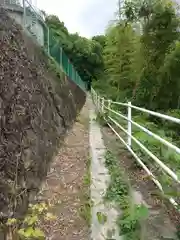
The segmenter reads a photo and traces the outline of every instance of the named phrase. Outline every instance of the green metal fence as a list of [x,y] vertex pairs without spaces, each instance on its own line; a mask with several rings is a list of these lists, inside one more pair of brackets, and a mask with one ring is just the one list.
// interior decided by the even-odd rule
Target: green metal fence
[[84,90],[87,88],[85,88],[85,84],[82,80],[78,73],[75,69],[72,63],[71,63],[69,59],[63,50],[63,49],[59,44],[55,38],[54,35],[53,31],[49,29],[49,45],[48,43],[49,49],[49,54],[56,60],[63,70],[68,77],[72,80],[79,86]]
[[84,81],[83,81],[63,50],[59,43],[54,36],[53,31],[49,29],[45,22],[45,18],[42,13],[41,11],[34,7],[32,5],[28,0],[2,0],[2,5],[8,10],[9,10],[10,15],[19,23],[23,25],[23,26],[32,37],[42,46],[44,46],[49,55],[54,58],[59,65],[62,71],[66,74],[68,78],[76,83],[81,89],[85,91],[86,90],[86,86]]

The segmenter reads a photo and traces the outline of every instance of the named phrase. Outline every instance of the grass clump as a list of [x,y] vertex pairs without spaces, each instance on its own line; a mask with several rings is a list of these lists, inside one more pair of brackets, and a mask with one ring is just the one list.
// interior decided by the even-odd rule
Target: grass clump
[[80,209],[80,216],[86,221],[88,226],[90,226],[91,220],[91,208],[93,203],[92,202],[90,196],[90,189],[91,179],[90,168],[91,160],[89,157],[86,162],[86,174],[84,176],[83,183],[82,194],[81,199],[82,205]]
[[105,119],[107,119],[107,114],[99,112],[98,113],[95,120],[102,126],[107,126],[107,123]]
[[111,181],[106,193],[105,198],[106,202],[107,201],[115,202],[119,208],[123,211],[120,215],[117,221],[117,224],[119,228],[119,232],[120,236],[123,235],[125,240],[136,240],[141,239],[141,233],[142,227],[141,222],[147,218],[148,214],[148,209],[143,205],[135,205],[132,200],[131,187],[123,172],[120,168],[117,160],[110,151],[107,151],[105,157],[105,162],[106,166],[108,169],[111,176]]

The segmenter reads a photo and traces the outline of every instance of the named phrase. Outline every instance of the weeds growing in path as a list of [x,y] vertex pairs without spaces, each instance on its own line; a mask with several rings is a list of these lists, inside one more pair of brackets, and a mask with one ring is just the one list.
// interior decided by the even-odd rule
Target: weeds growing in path
[[111,176],[111,181],[106,193],[105,198],[106,202],[107,201],[115,202],[119,208],[122,212],[119,217],[117,221],[117,224],[119,228],[119,234],[124,236],[124,240],[142,240],[141,232],[142,228],[142,226],[141,222],[147,218],[148,216],[148,209],[143,205],[136,205],[133,203],[131,191],[131,187],[123,172],[120,168],[117,160],[110,151],[107,151],[105,157],[105,162],[106,166],[108,169]]
[[82,197],[81,197],[83,205],[82,206],[80,210],[80,216],[85,219],[89,227],[90,227],[91,219],[91,212],[92,202],[90,196],[90,191],[91,177],[90,170],[91,158],[89,157],[86,162],[86,174],[84,176],[83,182]]

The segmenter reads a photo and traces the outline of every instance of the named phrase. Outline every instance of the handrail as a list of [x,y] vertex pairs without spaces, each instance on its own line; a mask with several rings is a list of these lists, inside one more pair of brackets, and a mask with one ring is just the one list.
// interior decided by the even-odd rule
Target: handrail
[[[108,125],[120,140],[124,144],[144,170],[145,170],[160,190],[164,193],[163,188],[161,184],[154,175],[133,150],[131,147],[131,140],[133,140],[147,155],[151,157],[162,170],[163,172],[167,174],[176,182],[180,185],[180,179],[174,171],[172,170],[156,156],[146,147],[134,136],[132,134],[132,124],[138,128],[150,136],[154,138],[163,144],[172,149],[177,153],[180,154],[180,148],[179,148],[161,137],[151,131],[145,127],[142,126],[136,122],[132,120],[132,115],[131,110],[133,109],[153,115],[175,123],[180,124],[180,119],[176,118],[163,114],[149,110],[135,106],[130,103],[126,103],[116,102],[109,99],[105,99],[104,97],[100,97],[95,91],[96,90],[92,89],[92,95],[97,111],[103,114],[105,113],[104,118]],[[112,109],[113,104],[119,105],[127,107],[128,111],[127,117],[124,115]],[[113,118],[112,114],[110,116],[109,113],[112,113],[119,117],[126,120],[128,124],[128,128],[127,130],[119,123]],[[112,124],[121,129],[128,137],[127,142],[121,137],[113,127]],[[173,204],[176,208],[179,204],[170,196],[169,201]]]
[[[161,161],[152,153],[138,140],[133,136],[131,134],[131,137],[140,147],[141,148],[152,158],[153,158],[160,167],[170,176],[177,182],[180,183],[180,181],[177,175],[168,167]],[[128,135],[130,136],[130,134],[116,121],[112,118],[108,116],[108,118],[123,131]]]
[[179,155],[180,153],[180,148],[179,148],[171,143],[167,141],[151,131],[137,123],[132,120],[129,120],[128,118],[121,114],[105,106],[103,107],[110,111],[114,113],[124,119],[131,122],[134,125],[139,128],[143,131],[147,133],[149,135],[160,141],[162,143],[168,147],[175,150]]
[[142,112],[149,113],[151,115],[158,116],[156,117],[162,118],[166,120],[167,120],[180,124],[180,119],[170,116],[160,113],[145,109],[146,108],[142,108],[132,105],[131,104],[131,108],[138,110]]
[[[131,148],[123,139],[111,125],[107,122],[108,125],[111,129],[116,135],[120,140],[127,148],[138,162],[151,178],[152,180],[160,190],[163,194],[164,192],[162,186],[158,180],[156,179],[154,175],[146,166],[140,159],[137,155]],[[171,197],[170,196],[169,200],[172,205],[176,208],[178,208],[178,203]]]
[[[138,110],[142,112],[147,113],[154,116],[167,120],[180,124],[180,119],[170,116],[160,113],[150,110],[144,109],[146,108],[141,108],[134,105],[131,105],[131,108],[134,109]],[[127,106],[129,106],[128,103],[126,103],[118,102],[106,99],[103,100],[106,101],[110,101],[112,105],[113,104],[129,107]],[[100,97],[100,99],[103,99],[103,97]]]

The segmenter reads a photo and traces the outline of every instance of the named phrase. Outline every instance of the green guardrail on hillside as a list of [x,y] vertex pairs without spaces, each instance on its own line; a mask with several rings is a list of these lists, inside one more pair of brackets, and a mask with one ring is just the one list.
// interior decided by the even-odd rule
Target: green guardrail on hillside
[[78,73],[75,69],[73,65],[70,61],[69,59],[63,50],[63,48],[59,46],[59,44],[55,38],[53,32],[54,31],[49,30],[49,37],[48,42],[49,40],[48,49],[49,53],[58,63],[61,66],[63,70],[69,78],[70,79],[76,83],[81,89],[85,91],[86,90],[86,86],[84,81],[81,78]]
[[63,50],[58,41],[55,37],[52,30],[48,28],[47,24],[45,22],[45,18],[41,11],[40,11],[36,8],[27,0],[2,0],[2,7],[9,11],[11,16],[12,11],[13,12],[17,14],[13,14],[14,17],[17,22],[23,25],[23,26],[38,43],[45,48],[49,55],[54,58],[59,65],[61,69],[62,70],[63,70],[69,79],[73,81],[84,91],[86,91],[86,85],[84,81],[83,81]]

